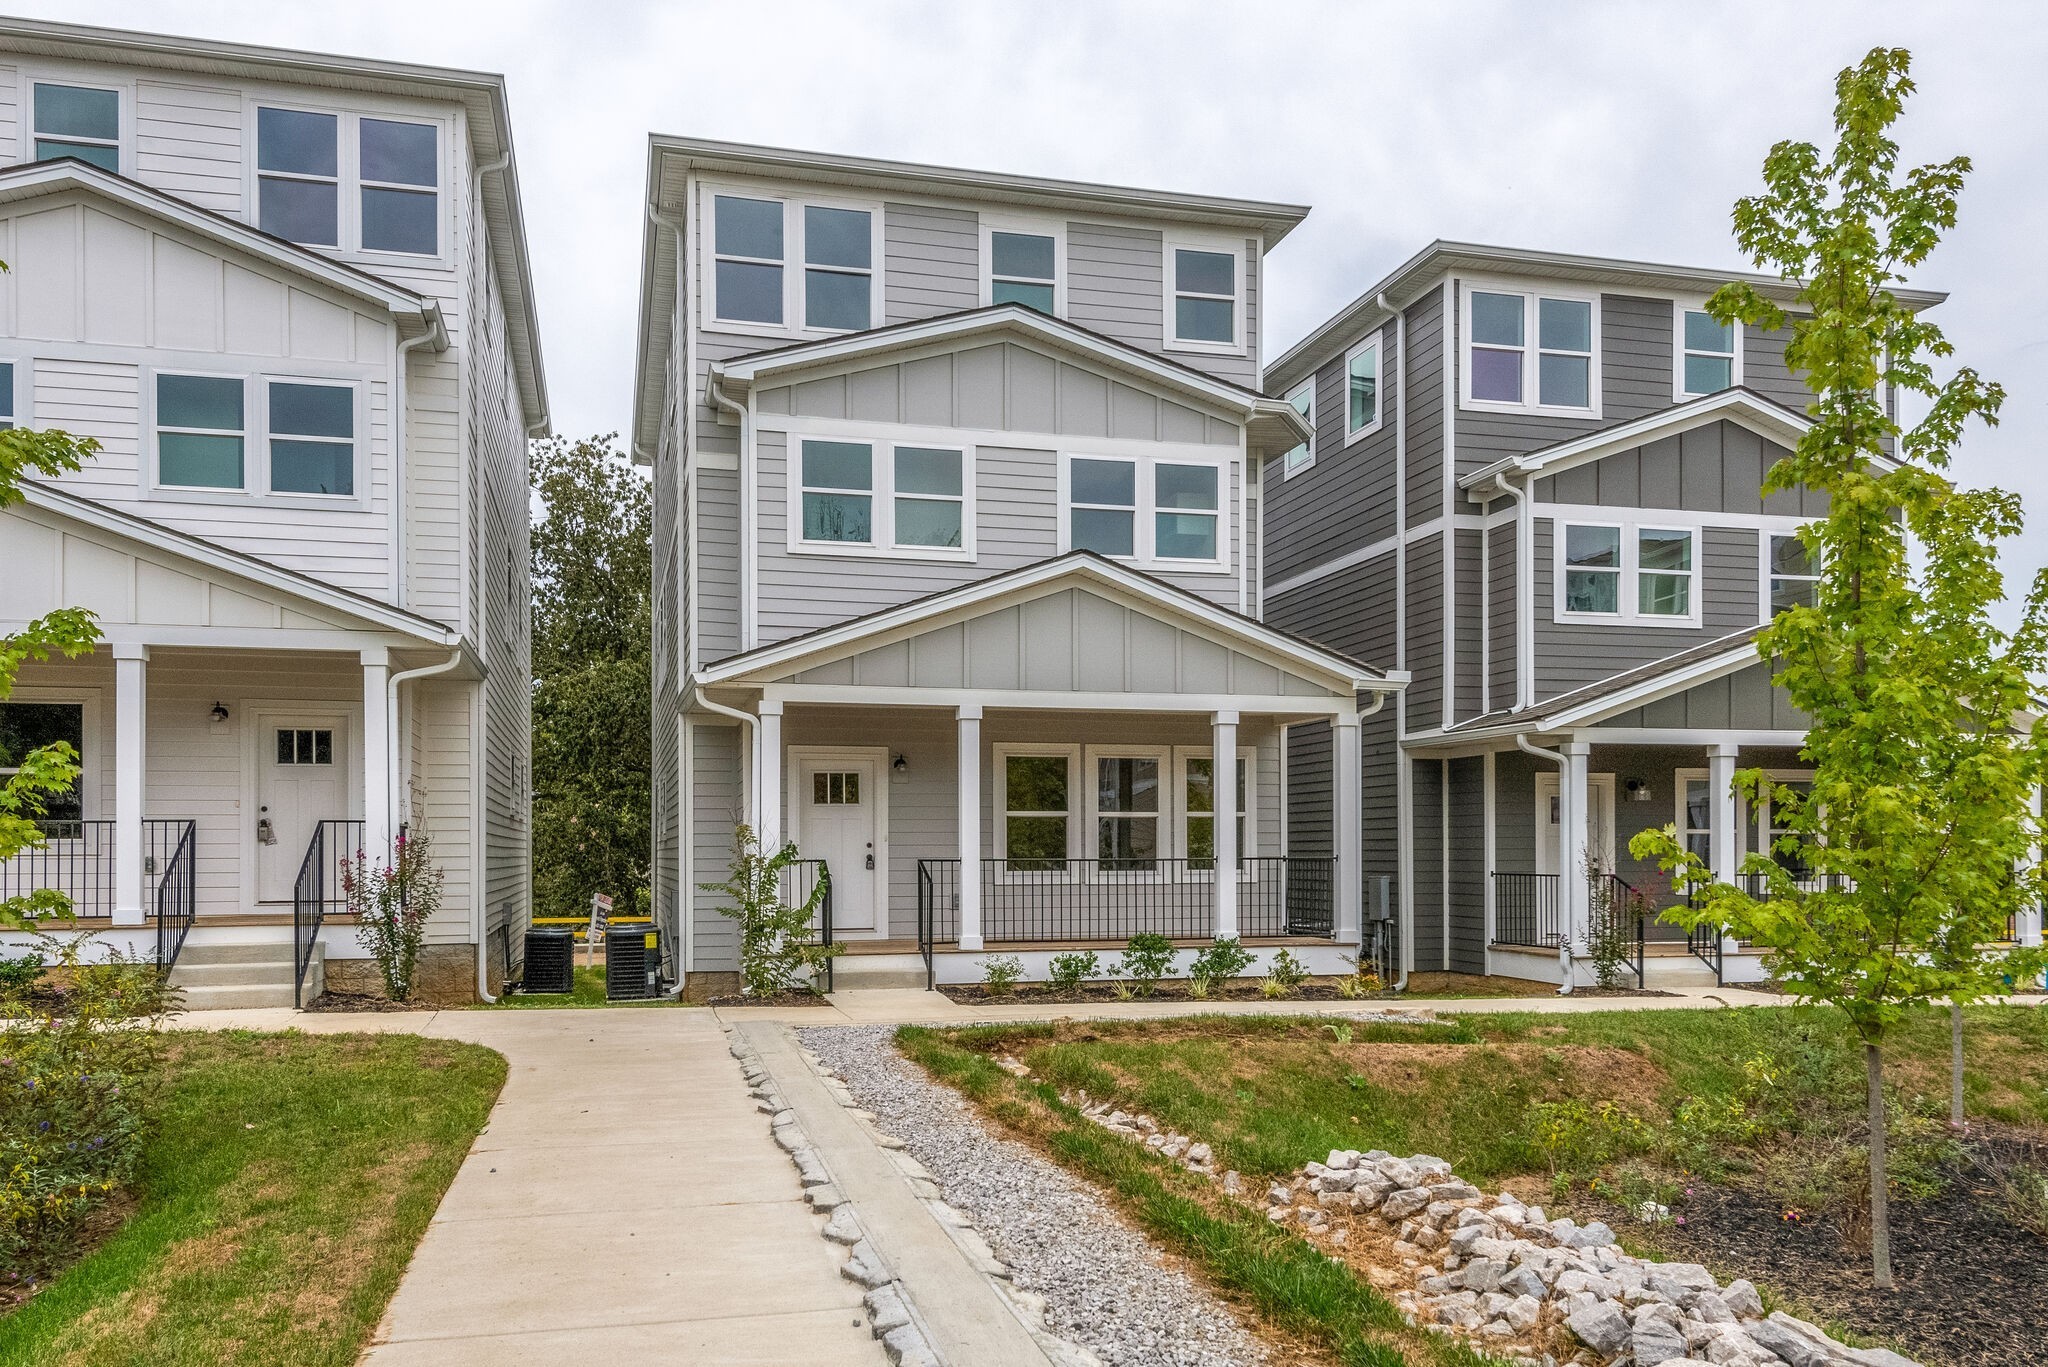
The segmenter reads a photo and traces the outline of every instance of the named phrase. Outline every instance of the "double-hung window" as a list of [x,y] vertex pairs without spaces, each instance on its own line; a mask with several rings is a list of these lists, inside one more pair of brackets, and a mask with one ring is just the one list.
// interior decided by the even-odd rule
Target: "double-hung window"
[[1064,312],[1061,287],[1062,241],[1056,232],[1028,231],[1022,228],[984,224],[984,249],[987,275],[986,304],[1018,303],[1053,316]]
[[259,226],[267,233],[301,244],[339,247],[340,217],[339,115],[283,108],[259,107],[257,113]]
[[724,195],[714,196],[714,287],[718,320],[781,325],[784,320],[784,207],[781,202]]
[[281,493],[351,496],[355,493],[355,389],[350,386],[294,381],[273,381],[268,384],[269,485],[272,492]]
[[1816,601],[1819,567],[1798,535],[1790,533],[1765,533],[1764,538],[1765,619],[1769,620],[1790,607],[1813,605]]
[[[12,701],[0,702],[0,784],[12,780],[29,754],[58,742],[67,743],[81,760],[85,757],[84,708],[81,703]],[[42,820],[73,823],[82,817],[81,793],[76,779],[65,792],[45,795]],[[76,829],[51,834],[77,836]]]
[[440,124],[272,106],[256,107],[256,199],[258,227],[271,234],[305,245],[369,252],[431,257],[441,253]]
[[1113,873],[1153,871],[1162,852],[1160,838],[1163,756],[1157,753],[1137,754],[1096,753],[1093,757],[1094,796],[1094,854],[1100,870]]
[[[873,212],[865,210],[729,194],[712,195],[712,313],[714,321],[780,329],[792,327],[820,331],[861,331],[872,326],[877,291]],[[790,243],[795,243],[797,268],[792,289]]]
[[1064,872],[1070,852],[1070,832],[1075,784],[1073,768],[1076,756],[1068,749],[1041,751],[1013,751],[1002,754],[1003,829],[1002,846],[1006,872]]
[[0,362],[0,430],[11,430],[17,426],[16,369],[14,362]]
[[1101,555],[1169,566],[1180,565],[1216,566],[1222,559],[1221,508],[1223,468],[1214,464],[1153,458],[1072,457],[1067,465],[1067,548],[1093,551]]
[[1351,349],[1345,359],[1346,414],[1346,441],[1354,440],[1378,430],[1382,423],[1381,368],[1381,348],[1379,334]]
[[[1215,823],[1217,810],[1213,756],[1204,754],[1188,756],[1184,761],[1182,790],[1183,851],[1193,867],[1212,868],[1215,857]],[[1240,864],[1247,855],[1249,796],[1249,761],[1241,754],[1236,761],[1235,803],[1236,821],[1236,851]]]
[[1241,252],[1205,248],[1166,243],[1167,311],[1168,345],[1186,349],[1235,351],[1241,348],[1239,311]]
[[169,487],[239,491],[245,488],[246,384],[241,377],[161,373],[155,376],[154,410],[157,454],[157,484]]
[[1704,310],[1681,308],[1678,308],[1676,373],[1678,381],[1676,398],[1680,400],[1713,394],[1741,383],[1739,324],[1718,322]]
[[359,122],[359,158],[361,245],[364,250],[432,256],[438,253],[438,131],[435,125],[364,117]]
[[1596,412],[1598,306],[1594,299],[1474,288],[1465,293],[1464,403],[1479,408],[1587,414]]
[[[1315,377],[1311,375],[1287,394],[1286,399],[1307,422],[1313,434],[1316,426]],[[1282,459],[1282,478],[1288,478],[1312,466],[1315,461],[1315,444],[1313,437],[1286,451]]]
[[951,558],[971,554],[971,513],[967,493],[968,474],[964,449],[806,438],[799,440],[795,547],[843,548]]
[[1686,851],[1709,865],[1713,854],[1711,846],[1712,800],[1711,784],[1707,776],[1680,770],[1675,775],[1679,788],[1679,828]]
[[1688,624],[1697,620],[1695,581],[1697,573],[1697,529],[1568,522],[1560,526],[1558,614],[1563,617],[1638,621],[1657,624]]
[[32,96],[34,161],[49,161],[68,157],[81,159],[110,172],[120,174],[120,91],[113,89],[35,81]]
[[803,207],[805,327],[855,332],[869,328],[872,321],[873,268],[872,215],[866,211],[811,205]]

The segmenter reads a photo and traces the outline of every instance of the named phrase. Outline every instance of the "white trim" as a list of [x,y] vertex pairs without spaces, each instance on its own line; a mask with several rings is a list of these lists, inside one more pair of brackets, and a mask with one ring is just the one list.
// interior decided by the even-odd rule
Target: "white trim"
[[[796,416],[756,411],[749,424],[760,432],[779,433],[787,437],[874,442],[896,442],[904,445],[936,447],[988,446],[1050,453],[1064,449],[1086,447],[1077,454],[1122,457],[1156,457],[1186,462],[1234,461],[1241,457],[1241,444],[1161,441],[1140,438],[1082,437],[982,428],[855,419]],[[725,456],[721,467],[719,453],[699,453],[696,463],[707,469],[732,467],[735,457]]]
[[[1341,715],[1356,708],[1353,699],[1334,695],[1322,698],[1290,695],[1117,693],[950,688],[924,688],[913,686],[771,683],[758,685],[764,697],[788,704],[832,704],[947,708],[966,705],[1007,710],[1185,714],[1237,709],[1246,715],[1266,715],[1299,719]],[[1405,680],[1375,686],[1390,691],[1405,684]],[[717,687],[720,683],[700,681],[702,687]]]
[[[1175,858],[1174,829],[1178,804],[1172,786],[1174,768],[1170,746],[1159,744],[1093,744],[1082,747],[1080,796],[1083,816],[1081,859],[1101,860],[1100,823],[1105,820],[1143,821],[1150,818],[1155,824],[1153,860]],[[1105,811],[1100,804],[1099,760],[1146,759],[1156,763],[1158,782],[1153,811]],[[1091,866],[1094,880],[1138,881],[1158,878],[1161,871],[1156,866],[1150,870],[1109,870]]]
[[[885,269],[884,204],[879,200],[768,187],[755,183],[703,179],[697,185],[700,210],[698,241],[691,246],[698,268],[698,328],[707,333],[801,339],[855,336],[880,325],[884,312]],[[865,327],[848,329],[813,326],[807,318],[805,276],[811,266],[806,259],[804,210],[810,207],[865,213],[870,217],[870,263],[866,269],[818,265],[817,269],[835,274],[866,275],[869,281],[869,319]],[[782,256],[779,262],[753,257],[720,257],[716,247],[716,200],[723,197],[779,204],[783,213]],[[716,299],[716,263],[721,259],[778,265],[781,272],[782,318],[779,324],[719,317]]]
[[[1778,579],[1812,584],[1817,594],[1819,582],[1818,565],[1814,559],[1809,558],[1808,567],[1815,572],[1805,575],[1786,575],[1774,573],[1771,558],[1771,542],[1779,538],[1796,538],[1797,527],[1783,530],[1761,527],[1757,538],[1759,561],[1759,619],[1766,624],[1775,618],[1772,608],[1772,582]],[[1809,525],[1812,519],[1801,520],[1800,525]]]
[[[1344,352],[1340,382],[1344,430],[1343,444],[1347,446],[1379,431],[1384,426],[1387,388],[1385,381],[1383,327],[1376,329]],[[1368,424],[1355,428],[1351,426],[1351,367],[1356,357],[1369,350],[1375,354],[1374,376],[1375,384],[1374,417]]]
[[[1057,549],[1060,556],[1072,552],[1072,514],[1077,507],[1117,511],[1129,510],[1133,519],[1133,553],[1127,556],[1098,552],[1107,558],[1155,573],[1218,574],[1233,572],[1230,551],[1236,531],[1231,514],[1230,483],[1236,471],[1232,451],[1209,457],[1160,454],[1110,453],[1089,449],[1059,451],[1057,477]],[[1131,465],[1134,488],[1133,505],[1074,504],[1071,497],[1072,465],[1076,459]],[[1157,518],[1169,510],[1215,517],[1215,557],[1206,559],[1168,557],[1157,554]],[[1207,468],[1216,475],[1216,501],[1213,509],[1162,510],[1157,504],[1157,478],[1160,467]]]
[[[989,783],[992,817],[988,858],[1008,862],[1007,823],[1011,814],[1007,799],[1007,760],[1011,757],[1063,757],[1067,762],[1067,808],[1061,815],[1067,823],[1066,860],[1075,859],[1082,848],[1081,833],[1083,799],[1080,790],[1084,783],[1083,748],[1079,743],[1040,743],[999,742],[992,744]],[[996,871],[999,878],[1007,879],[1012,871],[1000,865]],[[1051,815],[1050,811],[1033,815]]]
[[[1483,279],[1460,279],[1458,306],[1458,406],[1469,411],[1543,415],[1599,419],[1603,410],[1601,353],[1602,314],[1600,293],[1579,287]],[[1475,293],[1516,296],[1522,299],[1522,341],[1519,348],[1522,400],[1516,401],[1474,399],[1472,392],[1472,301]],[[1589,352],[1549,352],[1586,358],[1588,370],[1588,401],[1586,405],[1546,404],[1541,399],[1540,355],[1545,354],[1540,337],[1540,300],[1589,304]],[[1479,344],[1486,350],[1509,350],[1498,346]]]
[[[796,427],[785,431],[785,549],[792,555],[820,557],[961,563],[974,563],[977,555],[975,446],[957,441],[887,440],[867,437],[851,438]],[[896,454],[905,449],[942,450],[959,456],[962,494],[955,500],[929,495],[929,501],[957,501],[961,507],[962,546],[958,548],[896,544],[895,539],[896,499],[928,497],[896,492]],[[862,542],[803,539],[803,500],[811,492],[866,496],[870,503],[870,539]],[[802,471],[802,446],[807,441],[867,446],[869,453],[869,488],[865,491],[805,486]]]
[[1764,530],[1781,533],[1805,526],[1818,519],[1804,516],[1658,508],[1631,508],[1591,504],[1537,502],[1533,505],[1536,517],[1578,522],[1610,520],[1633,512],[1655,516],[1658,525],[1704,531],[1710,529],[1744,531]]
[[[1187,770],[1188,760],[1213,759],[1213,744],[1207,745],[1173,746],[1171,767],[1173,819],[1171,853],[1174,857],[1190,858],[1187,834]],[[1240,814],[1244,824],[1243,837],[1238,846],[1237,855],[1240,862],[1259,856],[1261,851],[1259,828],[1259,776],[1256,744],[1236,746],[1238,760],[1244,771],[1244,807]],[[1212,768],[1212,790],[1215,777]]]
[[[369,393],[372,381],[357,368],[288,362],[289,369],[246,371],[216,369],[207,364],[142,364],[138,370],[138,494],[144,501],[310,510],[370,510],[376,473],[371,461],[377,438]],[[273,433],[270,421],[271,385],[281,383],[351,391],[353,488],[347,495],[272,490],[271,443],[277,437],[339,445],[340,440]],[[243,425],[238,434],[227,429],[163,428],[157,421],[158,380],[166,376],[238,380],[242,386]],[[160,438],[164,432],[239,436],[242,441],[242,480],[238,486],[173,485],[162,482]]]
[[[1739,388],[1744,384],[1743,362],[1744,326],[1739,320],[1730,324],[1732,353],[1691,352],[1686,345],[1685,329],[1686,315],[1690,312],[1704,313],[1706,300],[1702,297],[1690,299],[1681,297],[1672,299],[1673,375],[1673,403],[1683,403],[1720,392],[1724,389]],[[1699,392],[1688,390],[1685,384],[1685,362],[1688,354],[1719,357],[1726,356],[1730,361],[1730,379],[1728,385],[1714,390]]]
[[[452,269],[455,265],[457,150],[460,140],[454,117],[424,102],[399,105],[366,103],[331,91],[309,100],[302,88],[284,92],[249,92],[243,99],[242,126],[244,140],[243,191],[247,222],[261,228],[261,179],[273,178],[336,184],[336,244],[306,244],[303,248],[378,271],[395,267]],[[330,116],[336,119],[336,177],[329,178],[262,170],[259,165],[260,147],[259,110],[265,108]],[[396,182],[365,180],[361,174],[361,123],[366,120],[434,128],[436,181],[432,187]],[[366,188],[435,196],[436,250],[430,253],[367,247],[362,244],[362,192]]]
[[[1312,436],[1281,454],[1282,482],[1314,467],[1317,459],[1316,438]],[[1312,431],[1317,430],[1316,399],[1316,376],[1312,374],[1284,395],[1286,402],[1305,417]],[[1305,409],[1296,399],[1305,394],[1308,401]],[[1293,457],[1297,451],[1306,453],[1304,458],[1296,462]]]
[[874,926],[871,930],[854,932],[854,938],[887,939],[890,930],[889,879],[890,868],[889,829],[890,752],[888,747],[784,745],[782,797],[787,809],[788,838],[803,851],[802,813],[808,804],[801,797],[800,777],[804,763],[860,762],[874,766],[867,782],[875,798],[872,810],[874,869],[860,871],[870,874]]
[[[75,705],[81,709],[81,742],[77,784],[81,820],[103,819],[100,777],[106,770],[101,714],[105,689],[99,684],[68,685],[53,683],[42,685],[18,685],[4,698],[0,698],[0,709],[9,703]],[[19,771],[14,766],[0,767],[0,780]]]
[[[136,167],[138,128],[138,100],[132,74],[108,75],[105,68],[58,61],[47,66],[28,65],[18,70],[16,88],[19,101],[17,128],[17,160],[24,164],[46,165],[37,158],[35,145],[39,135],[35,120],[35,86],[48,85],[115,93],[117,98],[117,137],[113,140],[120,174],[133,179]],[[105,139],[79,138],[53,133],[52,139],[105,146]]]
[[[979,306],[988,308],[993,302],[992,295],[995,278],[992,237],[995,232],[1051,238],[1053,245],[1055,274],[1050,282],[1053,290],[1053,316],[1064,319],[1068,312],[1068,256],[1066,219],[1055,216],[1042,216],[1004,211],[979,213],[977,276],[979,283]],[[1018,283],[1032,284],[1043,283],[1025,277],[1004,277]]]
[[[1702,623],[1701,574],[1702,529],[1695,525],[1642,521],[1622,521],[1607,518],[1557,518],[1552,521],[1553,594],[1552,619],[1558,624],[1699,629]],[[1580,567],[1580,572],[1618,575],[1616,611],[1609,613],[1566,608],[1566,546],[1568,529],[1574,527],[1615,530],[1618,542],[1616,568]],[[1645,573],[1684,573],[1688,578],[1688,612],[1683,615],[1644,613],[1640,606],[1640,576]],[[1647,531],[1684,532],[1691,541],[1686,571],[1642,570],[1640,563],[1640,533]]]
[[[1162,345],[1166,351],[1243,356],[1247,354],[1247,308],[1248,286],[1244,237],[1208,237],[1182,232],[1171,232],[1163,237],[1161,258],[1163,326]],[[1178,287],[1176,252],[1181,250],[1232,257],[1234,292],[1231,296],[1232,338],[1227,342],[1180,338],[1177,334],[1177,298],[1182,297],[1217,300],[1227,296],[1182,290]]]

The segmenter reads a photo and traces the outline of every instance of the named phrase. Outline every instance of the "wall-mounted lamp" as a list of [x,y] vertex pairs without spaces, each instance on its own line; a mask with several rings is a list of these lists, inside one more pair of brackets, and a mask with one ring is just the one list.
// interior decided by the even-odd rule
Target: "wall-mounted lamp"
[[907,782],[909,774],[909,768],[907,757],[898,752],[893,758],[890,765],[892,782],[899,783]]
[[217,725],[226,723],[229,719],[229,711],[225,704],[217,701],[212,707],[209,714],[212,722]]
[[1645,780],[1630,778],[1625,781],[1624,787],[1631,801],[1645,802],[1651,800],[1652,792],[1650,784]]

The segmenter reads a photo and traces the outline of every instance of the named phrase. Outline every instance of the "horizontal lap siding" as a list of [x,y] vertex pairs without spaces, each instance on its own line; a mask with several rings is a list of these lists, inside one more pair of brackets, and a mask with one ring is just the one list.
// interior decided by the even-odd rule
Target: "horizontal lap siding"
[[1288,854],[1303,857],[1330,857],[1334,852],[1333,835],[1331,723],[1321,721],[1290,726],[1286,731]]
[[1791,327],[1773,330],[1744,326],[1742,339],[1743,385],[1803,415],[1807,412],[1815,396],[1802,377],[1796,376],[1785,363],[1785,349],[1791,338]]
[[1379,712],[1363,718],[1361,725],[1362,779],[1362,867],[1368,882],[1365,895],[1371,896],[1370,880],[1386,875],[1398,885],[1399,865],[1398,766],[1401,761],[1396,736],[1397,719],[1394,704],[1389,702]]
[[[409,699],[408,719],[414,750],[405,818],[420,823],[433,839],[436,863],[442,867],[445,878],[443,906],[430,939],[437,943],[466,944],[472,941],[471,921],[477,890],[474,830],[475,787],[473,705],[478,683],[423,680],[404,686]],[[523,926],[507,925],[506,932],[516,941],[523,932]],[[499,923],[487,906],[487,931]],[[492,963],[494,974],[503,965]],[[520,946],[513,944],[515,959]]]
[[[1410,356],[1402,372],[1404,394],[1412,398],[1412,404],[1404,408],[1408,421],[1405,480],[1406,516],[1409,525],[1420,525],[1438,517],[1443,511],[1443,467],[1446,412],[1444,403],[1445,353],[1443,286],[1436,287],[1407,309],[1404,318]],[[1459,439],[1464,438],[1462,414],[1457,423]]]
[[934,206],[890,203],[884,205],[884,322],[894,324],[940,314],[970,310],[980,305],[979,226],[975,212]]
[[1432,729],[1442,722],[1442,693],[1445,665],[1443,645],[1444,612],[1441,539],[1434,537],[1412,543],[1406,548],[1407,630],[1407,666],[1413,677],[1407,692],[1407,724],[1410,731]]
[[737,471],[698,468],[694,475],[695,583],[699,662],[704,665],[738,652],[741,647],[740,545],[741,541],[739,475]]
[[1483,858],[1477,857],[1484,848],[1484,758],[1472,756],[1448,761],[1450,783],[1447,796],[1451,855],[1449,862],[1449,968],[1456,972],[1479,974],[1486,971],[1485,887],[1487,876]]
[[1533,873],[1536,867],[1535,848],[1537,825],[1534,791],[1537,774],[1558,774],[1558,767],[1515,750],[1497,752],[1495,759],[1495,867],[1502,872]]
[[1673,306],[1670,301],[1609,294],[1601,296],[1603,421],[1610,424],[1647,415],[1669,407],[1673,401]]
[[241,93],[235,90],[141,81],[135,86],[136,172],[141,180],[216,213],[239,217],[243,207],[242,133],[243,113]]
[[1513,707],[1517,700],[1519,641],[1517,623],[1520,611],[1517,569],[1517,523],[1510,521],[1493,526],[1489,532],[1491,558],[1488,615],[1490,650],[1489,710]]
[[735,824],[744,818],[742,772],[745,750],[738,727],[693,720],[685,729],[684,743],[688,750],[686,773],[689,784],[690,839],[694,885],[683,891],[691,909],[693,957],[687,971],[737,971],[739,964],[735,923],[717,909],[726,902],[722,894],[705,890],[702,885],[722,883],[730,872]]
[[[1676,903],[1671,877],[1652,860],[1638,860],[1629,852],[1629,842],[1638,832],[1673,825],[1677,814],[1677,769],[1706,769],[1708,760],[1704,746],[1610,746],[1595,744],[1589,759],[1589,772],[1615,774],[1614,873],[1661,908]],[[1632,801],[1626,784],[1633,778],[1645,784],[1650,795],[1648,801]],[[1668,939],[1681,934],[1674,926],[1654,925],[1647,928],[1650,937]]]
[[1481,533],[1476,530],[1459,530],[1455,535],[1457,566],[1455,585],[1457,615],[1454,626],[1455,668],[1453,676],[1455,721],[1479,715],[1482,709],[1483,655],[1486,626],[1486,568],[1482,563]]
[[1409,760],[1412,775],[1411,806],[1414,905],[1413,909],[1414,967],[1419,971],[1440,971],[1444,965],[1445,946],[1444,927],[1445,890],[1443,875],[1443,814],[1444,790],[1441,760]]
[[[1347,397],[1343,356],[1341,352],[1316,373],[1316,462],[1288,479],[1277,456],[1269,462],[1265,481],[1270,545],[1266,567],[1268,579],[1280,580],[1394,535],[1397,419],[1389,407],[1379,431],[1346,445]],[[1399,373],[1392,327],[1381,329],[1382,376]],[[1394,402],[1393,385],[1383,386],[1382,405]]]
[[1067,225],[1068,315],[1073,322],[1149,353],[1162,354],[1164,318],[1162,264],[1163,236],[1160,231],[1072,221]]

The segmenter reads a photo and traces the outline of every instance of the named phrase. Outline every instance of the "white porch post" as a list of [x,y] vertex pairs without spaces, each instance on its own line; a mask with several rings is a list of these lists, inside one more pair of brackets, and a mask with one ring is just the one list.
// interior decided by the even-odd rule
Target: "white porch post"
[[1360,718],[1354,711],[1335,716],[1332,733],[1334,751],[1332,768],[1334,787],[1333,815],[1336,826],[1333,847],[1336,856],[1335,905],[1333,912],[1333,937],[1338,944],[1360,944],[1362,891],[1361,738]]
[[984,943],[981,915],[981,799],[980,751],[982,708],[978,705],[960,705],[957,710],[957,819],[959,871],[957,882],[958,914],[957,946],[963,950],[982,950]]
[[1736,802],[1733,786],[1738,746],[1732,743],[1722,742],[1709,747],[1710,845],[1709,865],[1716,882],[1732,883],[1736,878],[1740,861],[1736,827]]
[[1221,709],[1212,715],[1211,795],[1214,865],[1213,888],[1213,938],[1236,938],[1239,933],[1239,895],[1237,833],[1237,733],[1240,713]]
[[757,707],[758,786],[760,815],[758,833],[763,853],[772,856],[783,844],[782,795],[783,754],[781,732],[783,706],[780,702],[763,699]]
[[114,888],[113,925],[140,926],[148,915],[144,902],[144,811],[146,780],[146,667],[149,656],[148,646],[134,644],[113,645],[116,682],[115,755],[116,759],[114,853]]
[[391,861],[393,827],[391,756],[391,719],[389,705],[390,660],[388,647],[366,647],[360,652],[363,675],[363,784],[364,848],[372,862],[382,864]]
[[1588,779],[1590,743],[1568,740],[1559,747],[1566,760],[1561,778],[1560,841],[1560,964],[1569,974],[1576,945],[1589,919],[1588,857],[1590,832]]

